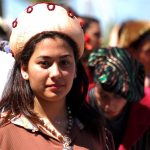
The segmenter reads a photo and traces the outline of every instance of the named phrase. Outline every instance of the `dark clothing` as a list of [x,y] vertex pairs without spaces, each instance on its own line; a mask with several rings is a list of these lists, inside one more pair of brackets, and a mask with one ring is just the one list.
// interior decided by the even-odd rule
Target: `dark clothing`
[[115,143],[115,146],[117,150],[118,148],[118,147],[120,144],[122,140],[124,134],[124,130],[125,130],[128,117],[129,113],[130,106],[131,105],[127,104],[124,109],[122,113],[118,117],[111,120],[107,119],[106,120],[107,127],[112,133]]

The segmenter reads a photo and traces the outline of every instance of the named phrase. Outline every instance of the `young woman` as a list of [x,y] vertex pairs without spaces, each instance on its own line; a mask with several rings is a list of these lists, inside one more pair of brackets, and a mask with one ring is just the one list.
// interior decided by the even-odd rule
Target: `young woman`
[[13,23],[13,28],[10,40],[10,47],[15,58],[15,64],[9,81],[4,91],[0,105],[1,116],[0,121],[0,148],[4,150],[12,150],[16,149],[23,150],[27,149],[44,150],[54,149],[61,150],[97,150],[114,149],[112,139],[110,133],[103,127],[103,118],[87,104],[85,100],[87,89],[87,78],[80,62],[84,47],[84,38],[82,29],[76,17],[66,11],[63,7],[50,3],[40,3],[28,7]]
[[89,88],[88,97],[88,102],[99,112],[103,112],[106,120],[106,125],[108,129],[112,132],[114,139],[115,146],[117,150],[150,150],[150,143],[149,145],[150,138],[150,98],[150,90],[146,88],[144,92],[144,77],[145,79],[144,67],[137,61],[131,57],[125,49],[117,48],[103,48],[98,50],[90,55],[89,61],[89,65],[94,68],[95,73],[94,74],[95,80],[95,84],[91,84]]
[[93,71],[89,69],[88,64],[88,58],[91,52],[95,50],[96,49],[100,48],[100,47],[102,44],[102,33],[100,23],[100,21],[93,17],[85,16],[79,16],[81,17],[77,17],[80,19],[84,33],[84,37],[85,45],[84,53],[81,60],[85,70],[87,74],[89,83],[93,82]]

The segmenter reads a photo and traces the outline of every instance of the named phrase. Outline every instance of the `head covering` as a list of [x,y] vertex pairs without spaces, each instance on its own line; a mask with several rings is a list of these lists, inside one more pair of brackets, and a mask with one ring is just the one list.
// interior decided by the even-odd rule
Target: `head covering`
[[144,95],[144,74],[145,76],[143,65],[131,57],[125,49],[119,48],[113,47],[115,48],[108,48],[110,49],[104,48],[98,49],[98,50],[91,53],[89,59],[88,64],[89,62],[89,66],[96,68],[95,69],[94,75],[97,82],[101,85],[102,89],[109,92],[113,92],[116,94],[121,96],[127,100],[131,102],[135,102],[141,99]]
[[134,42],[137,40],[143,35],[147,32],[150,31],[150,21],[138,21],[138,20],[136,21],[132,20],[134,21],[130,21],[124,22],[120,28],[121,28],[120,31],[121,29],[120,34],[120,36],[118,40],[118,46],[121,47],[128,47]]
[[12,53],[13,51],[14,56],[18,53],[22,51],[25,45],[30,39],[36,35],[45,31],[54,31],[62,33],[70,37],[77,44],[78,48],[78,55],[80,58],[83,53],[84,47],[84,36],[82,28],[78,19],[71,13],[67,11],[67,10],[60,6],[52,3],[48,3],[44,2],[46,3],[38,3],[34,5],[30,6],[21,13],[15,21],[13,21],[12,26],[13,27],[12,32],[10,39],[10,46]]

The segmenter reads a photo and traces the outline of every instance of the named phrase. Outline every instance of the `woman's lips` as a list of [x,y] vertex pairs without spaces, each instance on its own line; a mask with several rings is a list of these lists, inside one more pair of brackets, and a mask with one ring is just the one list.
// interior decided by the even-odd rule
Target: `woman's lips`
[[53,84],[51,85],[45,86],[51,89],[52,90],[58,90],[63,87],[65,86],[61,84]]
[[108,115],[112,115],[111,116],[116,114],[116,112],[111,110],[108,110],[104,112],[107,113]]

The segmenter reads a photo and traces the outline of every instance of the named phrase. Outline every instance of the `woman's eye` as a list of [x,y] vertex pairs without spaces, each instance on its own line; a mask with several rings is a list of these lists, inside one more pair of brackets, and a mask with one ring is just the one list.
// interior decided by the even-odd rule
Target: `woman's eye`
[[42,68],[48,68],[50,65],[51,64],[47,61],[42,61],[39,63]]
[[107,100],[111,99],[110,98],[109,95],[102,93],[100,93],[101,98]]
[[68,60],[61,60],[60,63],[61,66],[66,67],[71,65],[71,62]]
[[111,98],[107,95],[102,95],[100,96],[104,99],[108,99]]
[[117,99],[118,99],[122,98],[118,95],[113,96]]

